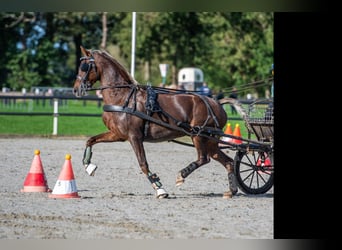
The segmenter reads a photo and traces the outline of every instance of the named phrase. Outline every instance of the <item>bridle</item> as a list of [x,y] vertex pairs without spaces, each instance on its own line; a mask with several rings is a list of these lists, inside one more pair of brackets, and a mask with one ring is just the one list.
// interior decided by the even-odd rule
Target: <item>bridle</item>
[[[81,57],[80,60],[82,62],[80,66],[81,70],[82,71],[87,73],[82,77],[79,75],[76,76],[76,78],[80,80],[81,83],[78,92],[79,90],[79,94],[82,95],[82,96],[87,94],[87,90],[91,89],[91,84],[89,80],[89,73],[90,73],[92,69],[94,69],[96,74],[96,81],[100,79],[98,74],[97,69],[94,58],[93,56],[87,57],[89,56],[83,56],[85,57]],[[84,60],[88,60],[90,62],[83,62]]]
[[79,75],[75,77],[80,80],[81,83],[77,93],[82,96],[83,96],[87,95],[87,91],[100,90],[102,90],[110,88],[131,88],[136,85],[126,85],[126,82],[123,83],[123,85],[119,85],[113,86],[110,85],[97,88],[93,88],[89,80],[89,74],[93,69],[96,73],[96,77],[95,81],[100,80],[100,76],[97,70],[94,57],[92,55],[90,56],[85,56],[80,58],[80,61],[88,60],[88,62],[85,62],[81,63],[80,67],[81,71],[86,72],[86,73],[83,77]]

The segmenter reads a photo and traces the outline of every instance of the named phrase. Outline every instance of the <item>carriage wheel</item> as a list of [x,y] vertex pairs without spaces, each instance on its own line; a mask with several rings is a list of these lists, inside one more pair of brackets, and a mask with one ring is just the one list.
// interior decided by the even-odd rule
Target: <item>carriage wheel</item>
[[242,151],[238,151],[235,156],[234,161],[234,167],[237,180],[239,186],[242,191],[248,194],[261,194],[265,193],[272,188],[274,176],[273,172],[273,152],[269,156],[266,152],[254,151],[247,151],[249,152]]

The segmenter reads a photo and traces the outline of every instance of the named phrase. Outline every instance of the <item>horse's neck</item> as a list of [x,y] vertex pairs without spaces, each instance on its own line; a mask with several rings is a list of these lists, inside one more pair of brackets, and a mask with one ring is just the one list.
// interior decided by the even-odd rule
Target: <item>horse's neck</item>
[[133,88],[134,90],[135,85],[131,83],[128,83],[121,78],[116,78],[115,82],[114,80],[110,81],[111,80],[105,81],[101,81],[101,87],[103,88],[102,92],[103,100],[105,104],[122,105],[124,104],[129,97],[131,92]]
[[102,70],[100,79],[101,85],[103,89],[102,93],[104,102],[107,104],[114,104],[119,105],[124,102],[129,98],[129,95],[132,90],[132,88],[136,87],[136,81],[131,77],[128,74],[124,69],[119,66],[110,64],[112,63],[107,63],[105,67]]

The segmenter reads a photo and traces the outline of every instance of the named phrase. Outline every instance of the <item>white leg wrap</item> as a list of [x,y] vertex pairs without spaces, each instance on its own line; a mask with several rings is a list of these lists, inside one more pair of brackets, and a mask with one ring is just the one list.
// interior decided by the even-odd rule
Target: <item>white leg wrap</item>
[[168,196],[168,195],[164,189],[162,188],[158,188],[156,191],[156,197],[159,198],[167,198]]
[[95,171],[97,168],[98,167],[94,164],[90,163],[89,165],[85,165],[86,172],[87,172],[89,176],[94,176],[95,172]]

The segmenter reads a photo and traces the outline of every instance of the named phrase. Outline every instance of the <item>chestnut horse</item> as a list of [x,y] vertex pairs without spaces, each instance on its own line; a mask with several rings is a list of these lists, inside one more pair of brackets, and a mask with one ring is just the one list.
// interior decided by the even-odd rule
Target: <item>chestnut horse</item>
[[[80,59],[78,74],[74,83],[74,95],[78,97],[85,95],[88,90],[101,90],[104,104],[103,121],[108,131],[92,137],[88,139],[84,153],[83,164],[87,173],[93,176],[97,166],[91,162],[93,144],[104,142],[128,141],[135,153],[140,167],[156,192],[156,198],[168,198],[168,193],[164,190],[158,176],[150,170],[146,157],[143,142],[158,142],[172,140],[187,135],[191,137],[193,144],[197,151],[198,158],[186,167],[180,170],[176,178],[176,186],[180,185],[184,182],[186,177],[199,167],[209,163],[211,158],[221,163],[226,169],[228,173],[229,190],[222,195],[227,199],[238,192],[234,170],[233,159],[220,150],[218,140],[218,135],[212,132],[222,131],[227,121],[227,115],[222,106],[214,99],[194,93],[175,90],[171,90],[143,85],[139,85],[121,64],[105,51],[97,50],[87,50],[81,46],[81,51],[84,55]],[[101,83],[99,88],[91,88],[97,80]]]

